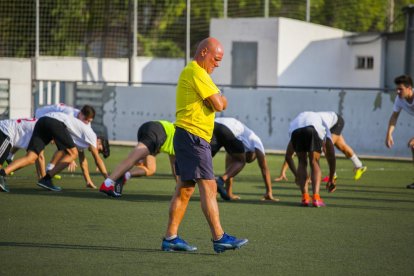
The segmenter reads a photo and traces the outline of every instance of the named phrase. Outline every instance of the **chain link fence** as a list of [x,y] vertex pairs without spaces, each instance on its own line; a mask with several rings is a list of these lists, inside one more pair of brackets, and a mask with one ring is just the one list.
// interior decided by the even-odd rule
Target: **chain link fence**
[[385,0],[381,1],[363,0],[215,0],[208,1],[200,0],[32,0],[1,0],[0,9],[0,57],[68,56],[96,57],[101,58],[123,58],[131,56],[134,50],[133,44],[134,32],[137,48],[134,55],[156,57],[185,57],[188,45],[191,56],[198,41],[209,35],[210,18],[265,17],[286,17],[339,28],[354,32],[368,32],[403,31],[405,18],[401,9],[411,0]]

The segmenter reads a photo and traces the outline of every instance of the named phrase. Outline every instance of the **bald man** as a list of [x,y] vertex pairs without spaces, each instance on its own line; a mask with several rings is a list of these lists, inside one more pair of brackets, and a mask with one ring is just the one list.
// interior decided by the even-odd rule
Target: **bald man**
[[212,137],[214,126],[215,112],[222,112],[227,107],[227,99],[221,93],[210,77],[215,68],[219,66],[224,54],[222,45],[217,39],[210,37],[200,41],[193,60],[183,69],[177,82],[176,95],[176,129],[173,142],[176,158],[175,166],[177,177],[176,188],[170,204],[168,226],[161,247],[162,251],[196,251],[197,247],[190,245],[178,236],[178,228],[185,214],[189,200],[195,189],[195,183],[199,188],[201,206],[212,233],[214,251],[218,253],[231,249],[239,248],[247,243],[248,239],[238,239],[225,233],[222,228],[220,221],[217,199],[217,188],[213,171],[211,148],[209,143]]

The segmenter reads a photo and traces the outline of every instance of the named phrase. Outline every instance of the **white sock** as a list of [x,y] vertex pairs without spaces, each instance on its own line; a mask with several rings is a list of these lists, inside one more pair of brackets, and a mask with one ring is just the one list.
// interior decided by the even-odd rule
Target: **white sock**
[[131,177],[132,177],[130,172],[128,172],[130,171],[126,172],[124,176],[127,182]]
[[176,236],[178,235],[173,235],[169,237],[165,237],[165,240],[170,241],[178,237]]
[[114,184],[115,182],[109,178],[106,178],[104,182],[105,186],[109,188],[109,187],[114,186]]
[[353,163],[355,168],[359,168],[363,166],[362,163],[356,155],[355,153],[350,159]]
[[46,168],[46,172],[50,171],[51,170],[55,167],[55,165],[51,163],[49,163]]

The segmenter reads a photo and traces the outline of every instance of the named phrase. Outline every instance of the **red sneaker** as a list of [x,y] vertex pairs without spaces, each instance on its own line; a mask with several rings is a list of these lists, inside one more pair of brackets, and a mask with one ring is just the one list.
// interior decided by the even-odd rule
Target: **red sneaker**
[[114,187],[113,185],[109,187],[106,187],[104,182],[103,182],[100,187],[99,191],[108,195],[109,196],[115,197],[119,197],[122,195],[114,191]]
[[302,199],[301,204],[302,207],[309,207],[310,205],[310,200],[308,199]]

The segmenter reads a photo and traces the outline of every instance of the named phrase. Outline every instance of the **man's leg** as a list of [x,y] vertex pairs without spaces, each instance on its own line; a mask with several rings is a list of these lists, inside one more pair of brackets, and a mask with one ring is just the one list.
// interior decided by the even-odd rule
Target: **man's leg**
[[310,202],[310,198],[308,190],[308,183],[307,178],[308,180],[307,165],[307,152],[297,152],[296,154],[298,158],[298,166],[297,171],[296,184],[300,186],[302,197],[301,205],[305,207],[309,206]]
[[161,249],[164,251],[195,251],[198,249],[194,246],[192,246],[178,236],[178,229],[187,209],[188,203],[195,189],[195,183],[191,181],[182,182],[178,175],[178,181],[176,187],[175,192],[170,203],[169,214],[169,219],[165,236],[162,242]]
[[100,188],[100,192],[107,194],[108,196],[119,197],[122,195],[122,187],[125,182],[124,177],[125,173],[139,161],[145,157],[150,153],[148,149],[144,144],[139,142],[137,146],[130,152],[126,159],[123,160],[114,170],[109,177],[105,179],[105,181],[101,184]]
[[213,239],[216,240],[222,236],[224,232],[220,222],[218,205],[216,196],[217,192],[216,184],[214,180],[198,179],[197,183],[199,187],[201,206],[204,214],[210,227]]
[[321,173],[320,165],[319,164],[320,154],[319,152],[311,151],[313,152],[309,152],[309,159],[311,172],[311,176],[313,195],[313,206],[316,207],[324,207],[325,205],[321,199],[320,197],[320,193]]
[[156,157],[151,155],[147,155],[144,159],[142,163],[139,163],[139,164],[132,167],[129,171],[132,177],[151,176],[156,172]]
[[[179,177],[179,181],[177,183],[176,188],[170,203],[169,214],[169,219],[166,233],[165,236],[166,238],[177,235],[179,226],[184,216],[190,199],[195,189],[195,183],[187,181],[183,182]],[[214,179],[212,180],[214,184],[215,187]],[[200,197],[201,195],[201,189],[200,191]]]

